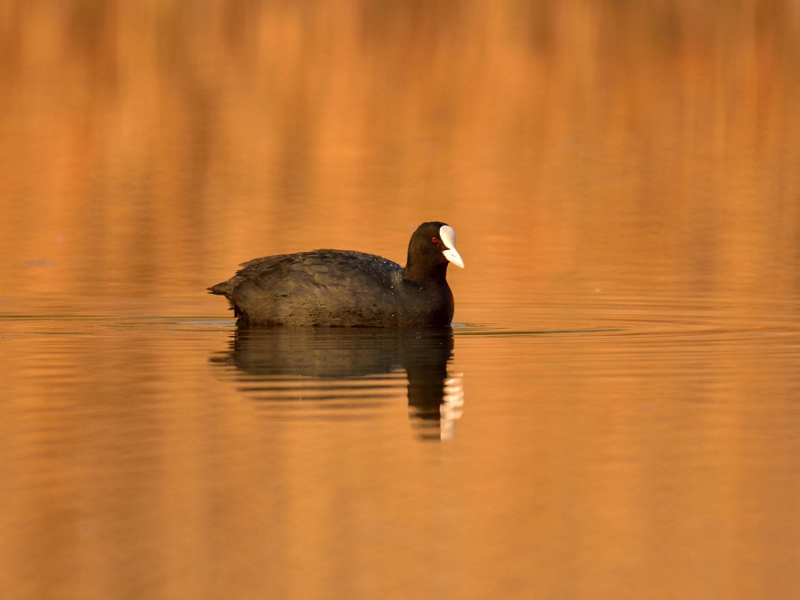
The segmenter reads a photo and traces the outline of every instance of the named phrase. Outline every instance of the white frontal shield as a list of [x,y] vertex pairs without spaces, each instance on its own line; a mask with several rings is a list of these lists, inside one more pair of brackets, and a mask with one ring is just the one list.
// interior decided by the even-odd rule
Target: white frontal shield
[[440,228],[440,239],[447,248],[443,252],[443,254],[448,261],[463,269],[465,264],[456,249],[456,234],[453,228],[447,225],[445,225]]

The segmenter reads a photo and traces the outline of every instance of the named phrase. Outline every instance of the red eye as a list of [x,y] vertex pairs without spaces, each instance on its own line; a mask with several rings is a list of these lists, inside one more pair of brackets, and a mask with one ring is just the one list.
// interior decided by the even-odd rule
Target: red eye
[[438,243],[439,241],[437,237],[434,237],[431,239],[432,243]]

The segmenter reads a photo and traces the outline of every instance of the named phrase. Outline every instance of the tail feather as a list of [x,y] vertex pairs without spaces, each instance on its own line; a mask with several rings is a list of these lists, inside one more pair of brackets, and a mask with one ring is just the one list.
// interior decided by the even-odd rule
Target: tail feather
[[229,298],[232,291],[232,286],[230,281],[225,281],[208,288],[208,291],[210,294],[221,295]]

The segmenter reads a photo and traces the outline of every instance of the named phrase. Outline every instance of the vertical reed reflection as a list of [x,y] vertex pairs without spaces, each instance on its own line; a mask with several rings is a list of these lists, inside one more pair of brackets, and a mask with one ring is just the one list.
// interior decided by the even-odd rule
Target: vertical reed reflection
[[[404,382],[397,375],[402,368],[406,372],[409,415],[413,425],[421,439],[449,440],[455,436],[455,421],[461,416],[464,397],[461,375],[448,372],[448,365],[452,358],[454,343],[452,330],[394,330],[318,328],[237,328],[228,351],[213,354],[210,359],[214,365],[235,367],[237,388],[251,399],[267,403],[276,415],[328,418],[368,417],[371,410],[399,394]],[[297,402],[302,402],[299,413]]]
[[[800,230],[800,145],[800,13],[796,2],[615,2],[604,0],[390,3],[367,0],[298,3],[213,0],[206,2],[29,2],[9,0],[0,11],[0,241],[8,261],[0,261],[0,278],[23,295],[179,295],[224,275],[242,258],[305,249],[317,244],[363,249],[401,260],[409,225],[440,217],[456,224],[466,251],[480,247],[462,280],[494,299],[562,286],[592,289],[622,279],[634,288],[664,281],[680,292],[711,291],[728,284],[780,291],[800,289],[795,251]],[[530,278],[516,277],[510,254],[525,265]],[[610,265],[627,269],[620,278]]]

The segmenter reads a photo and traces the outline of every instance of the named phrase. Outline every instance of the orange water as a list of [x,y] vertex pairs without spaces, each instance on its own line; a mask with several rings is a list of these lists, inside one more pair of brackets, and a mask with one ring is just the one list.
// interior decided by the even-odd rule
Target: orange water
[[[0,559],[0,587],[7,598],[791,598],[800,595],[800,92],[800,6],[795,2],[607,2],[265,3],[219,2],[7,2],[0,11]],[[357,332],[236,332],[224,300],[204,292],[250,257],[324,247],[364,250],[403,262],[409,234],[423,220],[451,223],[467,268],[448,273],[457,304],[453,336]]]

